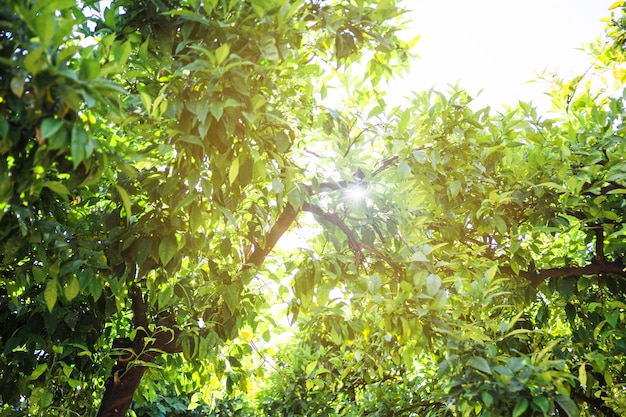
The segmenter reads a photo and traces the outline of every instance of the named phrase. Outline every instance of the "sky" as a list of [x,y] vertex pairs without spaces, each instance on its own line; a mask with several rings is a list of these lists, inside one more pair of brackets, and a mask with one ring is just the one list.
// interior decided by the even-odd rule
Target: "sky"
[[[586,53],[580,50],[583,44],[591,42],[603,35],[605,23],[600,20],[610,15],[609,7],[616,0],[404,0],[411,11],[408,16],[413,22],[407,30],[409,35],[421,34],[421,38],[414,50],[420,57],[412,64],[411,72],[407,79],[413,91],[422,91],[434,87],[439,90],[447,90],[447,85],[457,83],[475,97],[479,90],[484,90],[477,98],[477,104],[497,108],[504,104],[514,105],[520,100],[531,101],[541,109],[549,109],[549,98],[544,94],[549,87],[544,83],[528,83],[544,70],[565,77],[579,75],[587,70],[589,63]],[[407,85],[405,80],[394,87],[400,91],[407,91]]]

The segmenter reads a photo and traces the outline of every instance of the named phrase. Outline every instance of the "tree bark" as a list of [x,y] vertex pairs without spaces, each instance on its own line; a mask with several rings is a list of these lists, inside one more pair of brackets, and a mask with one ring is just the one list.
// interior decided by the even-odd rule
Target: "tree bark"
[[97,417],[122,417],[126,416],[127,411],[131,405],[134,394],[147,368],[144,366],[133,366],[128,369],[121,376],[119,370],[113,372],[113,374],[107,381],[105,385],[105,392]]
[[[132,301],[134,324],[137,330],[135,340],[121,339],[114,341],[113,348],[123,355],[118,356],[118,360],[105,384],[105,391],[97,417],[125,417],[130,406],[135,392],[139,385],[147,368],[146,364],[152,363],[154,359],[162,354],[182,353],[182,347],[177,340],[180,332],[176,329],[166,328],[157,329],[153,333],[148,333],[149,325],[142,292],[136,285],[129,290],[129,295]],[[300,210],[287,204],[266,237],[264,247],[255,246],[254,250],[246,260],[244,268],[248,268],[252,265],[260,266],[279,240],[294,222]]]
[[149,324],[141,291],[137,286],[133,286],[129,293],[131,299],[134,316],[134,325],[137,330],[134,342],[128,339],[116,339],[113,344],[113,348],[120,354],[110,376],[105,383],[105,392],[98,412],[97,417],[125,417],[130,406],[135,392],[138,387],[149,364],[162,354],[181,353],[182,349],[177,340],[180,332],[175,329],[164,327],[158,327],[153,333],[148,333]]

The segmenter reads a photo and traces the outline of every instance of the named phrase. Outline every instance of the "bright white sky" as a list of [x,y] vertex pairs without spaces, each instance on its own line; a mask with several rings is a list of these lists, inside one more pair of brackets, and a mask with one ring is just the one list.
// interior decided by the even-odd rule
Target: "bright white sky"
[[[477,100],[480,105],[489,105],[497,109],[503,104],[514,105],[520,100],[531,101],[545,111],[549,108],[549,99],[543,94],[547,89],[546,83],[527,83],[544,70],[568,77],[582,74],[589,66],[588,57],[580,49],[583,44],[591,42],[602,35],[605,24],[599,20],[610,15],[609,7],[616,0],[405,0],[408,8],[413,11],[408,16],[413,22],[409,30],[410,34],[420,34],[421,38],[414,51],[421,57],[414,62],[408,79],[413,91],[424,91],[434,86],[439,90],[447,90],[447,85],[457,83],[475,97],[479,90],[483,90]],[[406,93],[408,87],[406,81],[400,83],[400,91]]]

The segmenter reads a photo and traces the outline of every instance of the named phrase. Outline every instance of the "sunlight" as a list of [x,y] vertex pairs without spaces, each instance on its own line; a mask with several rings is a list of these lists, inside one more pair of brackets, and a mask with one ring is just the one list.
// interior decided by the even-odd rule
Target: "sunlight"
[[355,185],[348,187],[346,191],[349,199],[354,203],[362,203],[366,198],[368,194],[366,186],[361,184],[355,184]]

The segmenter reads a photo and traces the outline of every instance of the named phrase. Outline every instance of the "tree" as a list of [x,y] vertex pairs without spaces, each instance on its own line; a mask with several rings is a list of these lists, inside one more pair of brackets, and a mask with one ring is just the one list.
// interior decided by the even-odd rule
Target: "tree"
[[[280,383],[270,387],[269,415],[305,415],[296,399],[283,404],[273,398],[305,398],[308,405],[324,394],[321,410],[331,416],[348,406],[353,407],[346,415],[362,415],[372,391],[382,387],[390,376],[396,390],[385,390],[392,399],[395,391],[406,391],[379,415],[474,416],[535,416],[622,415],[626,412],[623,393],[624,341],[624,210],[623,69],[623,18],[619,13],[609,28],[612,44],[592,46],[595,70],[616,75],[617,94],[609,87],[596,87],[585,76],[569,80],[555,80],[552,93],[555,117],[542,116],[527,102],[499,114],[472,107],[471,98],[458,89],[449,94],[430,92],[417,95],[410,106],[388,110],[383,119],[388,121],[377,136],[384,139],[378,168],[369,170],[367,211],[357,216],[352,210],[332,208],[336,212],[351,213],[335,224],[345,233],[358,255],[363,248],[375,248],[387,265],[379,266],[369,260],[364,278],[341,276],[343,296],[332,307],[314,311],[309,318],[313,330],[303,331],[307,341],[315,335],[319,342],[307,342],[286,361],[291,366],[279,373]],[[334,277],[336,258],[327,255],[319,269]],[[318,345],[325,346],[321,353],[304,357]],[[394,233],[381,231],[381,223],[394,226]],[[333,234],[328,232],[323,242],[333,241]],[[364,221],[372,229],[364,234]],[[349,382],[356,373],[359,384]],[[376,402],[385,405],[383,393]]]
[[6,324],[2,330],[2,414],[88,415],[101,387],[105,390],[98,416],[124,416],[147,368],[161,367],[173,375],[188,361],[206,361],[205,373],[193,370],[199,383],[211,375],[240,367],[238,358],[250,350],[246,343],[234,342],[242,329],[257,330],[265,302],[254,275],[278,240],[293,223],[317,185],[304,184],[305,170],[295,161],[306,149],[309,135],[322,123],[332,124],[335,113],[318,104],[316,95],[326,96],[327,77],[368,55],[366,70],[373,86],[407,62],[408,47],[395,36],[394,20],[402,15],[394,0],[374,2],[268,1],[113,1],[107,5],[97,2],[14,0],[2,5],[0,132],[1,141],[0,188],[2,267],[0,314]]
[[[383,81],[406,65],[410,44],[399,41],[393,21],[402,15],[394,1],[174,1],[114,2],[107,8],[61,0],[46,3],[15,1],[3,8],[0,141],[4,159],[0,168],[2,270],[0,313],[5,324],[0,335],[3,415],[89,413],[104,387],[99,416],[125,415],[135,393],[137,412],[161,393],[191,394],[190,409],[226,384],[224,410],[248,410],[251,403],[239,402],[251,375],[265,372],[250,362],[259,340],[281,326],[270,306],[285,303],[289,320],[299,323],[301,343],[284,350],[258,396],[257,415],[539,416],[624,415],[624,199],[623,97],[587,83],[586,77],[554,81],[554,116],[541,115],[527,102],[500,113],[475,108],[464,91],[416,93],[410,102],[394,108],[384,100]],[[608,32],[614,43],[594,48],[597,70],[617,74],[616,82],[623,87],[619,64],[623,61],[623,19],[616,13]],[[313,222],[306,245],[276,247],[288,229]],[[332,87],[345,93],[331,102],[326,92]]]

